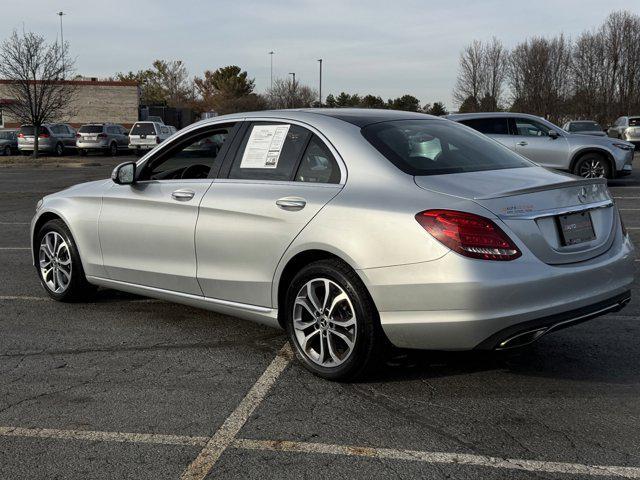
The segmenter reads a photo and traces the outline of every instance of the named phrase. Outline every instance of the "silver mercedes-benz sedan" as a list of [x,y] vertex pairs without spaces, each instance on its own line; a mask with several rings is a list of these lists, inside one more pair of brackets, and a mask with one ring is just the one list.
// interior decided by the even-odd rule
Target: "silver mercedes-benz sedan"
[[99,286],[192,305],[286,329],[299,359],[314,373],[330,379],[351,379],[373,369],[390,344],[405,348],[451,350],[515,348],[531,343],[548,332],[622,308],[630,299],[634,251],[604,179],[584,179],[542,168],[491,139],[459,123],[422,114],[384,110],[314,109],[236,114],[209,119],[183,129],[136,162],[119,164],[110,179],[81,184],[41,199],[31,227],[33,258],[42,284],[50,296],[59,301],[83,301]]

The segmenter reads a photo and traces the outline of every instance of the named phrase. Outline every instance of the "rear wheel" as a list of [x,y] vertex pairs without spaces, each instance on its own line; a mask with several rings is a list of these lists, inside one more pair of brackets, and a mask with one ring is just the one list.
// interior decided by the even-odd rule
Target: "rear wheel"
[[307,265],[295,276],[288,289],[285,303],[286,315],[285,319],[287,332],[298,358],[308,370],[324,378],[335,380],[351,380],[366,374],[382,357],[385,338],[380,326],[378,313],[366,289],[357,275],[345,264],[338,260],[322,260]]
[[57,156],[63,156],[64,152],[64,146],[62,143],[58,143],[55,148],[55,152]]
[[4,149],[4,156],[11,156],[12,152],[11,148],[8,144]]
[[612,173],[610,165],[608,161],[604,156],[597,153],[588,153],[581,157],[577,162],[574,168],[574,174],[575,174],[584,178],[612,178]]
[[109,155],[113,157],[117,156],[118,152],[117,144],[114,142],[113,141],[110,145],[109,150],[105,153],[108,155]]
[[37,257],[36,266],[41,283],[48,295],[57,301],[73,301],[85,299],[95,292],[96,288],[87,282],[76,245],[70,232],[63,220],[55,219],[44,224],[36,236],[35,243],[37,249]]

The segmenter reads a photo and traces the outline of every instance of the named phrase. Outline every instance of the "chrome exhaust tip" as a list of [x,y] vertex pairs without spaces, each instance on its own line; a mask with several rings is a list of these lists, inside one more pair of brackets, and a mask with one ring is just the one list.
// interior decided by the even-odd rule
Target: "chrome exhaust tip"
[[525,346],[531,344],[537,340],[547,332],[551,328],[547,327],[544,327],[520,333],[505,340],[498,344],[498,346],[494,349],[499,350],[504,350],[512,348],[517,348]]

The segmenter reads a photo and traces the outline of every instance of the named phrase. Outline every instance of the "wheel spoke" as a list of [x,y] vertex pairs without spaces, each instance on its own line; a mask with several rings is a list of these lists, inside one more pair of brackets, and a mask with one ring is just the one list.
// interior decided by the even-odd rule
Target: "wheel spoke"
[[304,297],[300,297],[296,298],[296,305],[300,305],[301,306],[313,317],[315,316],[315,312],[314,310],[309,304],[306,298]]
[[314,330],[313,332],[303,337],[301,344],[302,349],[306,352],[307,350],[307,346],[309,342],[313,337],[319,333],[320,333],[320,330]]
[[338,356],[335,351],[335,348],[332,337],[329,334],[327,337],[327,344],[329,353],[332,359],[335,363],[339,363],[342,361],[341,360]]
[[328,302],[330,295],[330,284],[329,280],[325,279],[323,280],[324,288],[324,298],[322,304],[322,309],[321,307],[322,312],[325,312]]
[[311,302],[316,312],[321,310],[321,306],[317,297],[315,293],[315,288],[314,290],[313,282],[309,282],[307,285],[307,297]]
[[343,292],[342,292],[336,296],[332,301],[328,314],[330,318],[332,318],[334,311],[336,307],[339,303],[344,301],[348,301],[348,296]]
[[346,345],[350,351],[353,347],[353,341],[346,335],[334,329],[330,329],[329,331],[333,334],[340,338]]

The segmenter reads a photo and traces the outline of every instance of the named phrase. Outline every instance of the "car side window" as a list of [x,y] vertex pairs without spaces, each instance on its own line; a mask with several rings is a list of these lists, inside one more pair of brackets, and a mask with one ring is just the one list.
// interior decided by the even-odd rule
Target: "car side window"
[[464,120],[459,122],[470,127],[484,134],[505,135],[509,135],[508,120],[509,119],[505,118],[493,117],[495,118],[485,118]]
[[158,156],[145,163],[137,179],[138,181],[151,180],[186,179],[202,179],[207,178],[213,168],[218,169],[221,161],[219,154],[233,127],[232,124],[208,129],[201,131],[181,140],[177,140]]
[[253,122],[249,126],[238,150],[229,174],[229,179],[270,180],[289,181],[293,180],[295,169],[308,142],[311,134],[308,130],[297,125],[278,122]]
[[314,134],[307,146],[296,174],[295,181],[303,182],[326,183],[340,183],[340,169],[338,164],[326,145]]
[[517,135],[522,136],[531,136],[544,137],[548,136],[549,128],[544,125],[543,124],[531,119],[520,118],[516,118],[515,120]]

